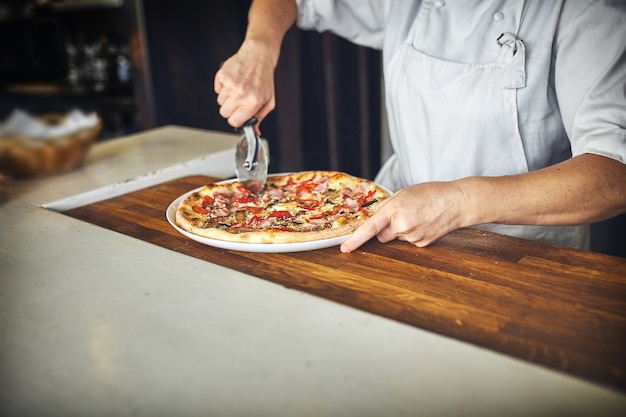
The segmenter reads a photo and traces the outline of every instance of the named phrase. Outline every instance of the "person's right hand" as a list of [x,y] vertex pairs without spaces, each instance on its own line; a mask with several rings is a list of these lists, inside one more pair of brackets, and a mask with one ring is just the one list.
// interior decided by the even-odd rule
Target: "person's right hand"
[[274,76],[275,62],[265,45],[257,42],[245,42],[236,54],[226,60],[216,74],[214,82],[214,90],[218,94],[217,101],[220,107],[220,115],[227,119],[228,123],[234,127],[240,127],[254,115],[260,121],[255,127],[256,133],[260,135],[259,124],[275,106]]

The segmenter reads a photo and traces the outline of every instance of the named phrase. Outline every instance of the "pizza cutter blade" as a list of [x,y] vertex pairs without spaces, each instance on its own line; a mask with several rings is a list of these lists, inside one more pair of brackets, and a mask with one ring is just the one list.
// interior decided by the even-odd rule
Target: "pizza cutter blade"
[[236,147],[235,164],[235,170],[239,181],[249,190],[254,193],[260,193],[265,187],[268,172],[269,158],[264,143],[254,132],[253,127],[258,121],[256,117],[252,117],[238,130],[241,136]]

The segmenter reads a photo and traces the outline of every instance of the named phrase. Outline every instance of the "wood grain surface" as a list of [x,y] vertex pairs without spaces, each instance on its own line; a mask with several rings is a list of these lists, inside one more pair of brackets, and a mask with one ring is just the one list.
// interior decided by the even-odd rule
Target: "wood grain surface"
[[165,217],[166,208],[177,196],[216,179],[201,176],[183,178],[101,202],[71,210],[64,214],[197,258],[247,273],[295,289],[502,353],[605,385],[626,392],[626,259],[576,250],[469,229],[456,231],[427,248],[417,248],[405,242],[394,241],[382,245],[374,239],[352,254],[341,254],[337,247],[298,253],[253,253],[223,250],[198,243],[183,236],[170,226]]

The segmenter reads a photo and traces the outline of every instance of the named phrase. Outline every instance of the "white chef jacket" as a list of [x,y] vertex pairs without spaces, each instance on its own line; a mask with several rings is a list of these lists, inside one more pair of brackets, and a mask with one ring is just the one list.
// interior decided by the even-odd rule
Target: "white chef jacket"
[[[449,0],[297,0],[299,28],[333,32],[358,44],[382,50],[389,129],[394,154],[384,165],[376,180],[393,190],[428,181],[446,181],[471,176],[497,176],[517,174],[542,168],[584,153],[600,154],[626,164],[626,1],[580,0],[495,0],[483,1]],[[478,227],[500,233],[581,248],[589,248],[589,226],[554,227],[497,225],[491,224]]]

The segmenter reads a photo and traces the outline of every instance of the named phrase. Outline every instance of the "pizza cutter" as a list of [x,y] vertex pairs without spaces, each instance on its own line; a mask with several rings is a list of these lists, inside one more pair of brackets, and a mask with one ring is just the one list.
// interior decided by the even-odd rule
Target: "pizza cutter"
[[253,127],[258,121],[257,117],[252,117],[238,130],[241,135],[240,139],[236,147],[235,164],[235,170],[239,181],[249,190],[254,193],[259,193],[264,189],[268,172],[269,158],[263,142],[254,132]]

